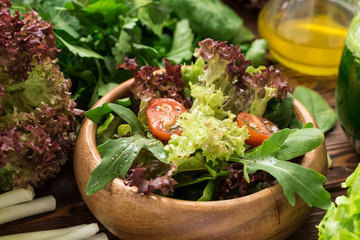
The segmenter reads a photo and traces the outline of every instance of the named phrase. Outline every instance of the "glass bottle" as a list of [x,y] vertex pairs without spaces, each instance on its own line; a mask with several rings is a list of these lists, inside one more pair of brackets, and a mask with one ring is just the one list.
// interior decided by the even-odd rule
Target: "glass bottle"
[[269,47],[271,55],[282,64],[299,72],[311,75],[321,76],[334,75],[338,72],[338,68],[348,28],[354,13],[356,5],[353,0],[269,0],[260,12],[258,22],[258,27],[260,35],[269,42]]
[[360,79],[360,11],[359,9],[360,5],[358,5],[356,13],[352,21],[346,38],[345,45],[339,68],[337,86],[335,94],[335,102],[340,124],[351,143],[354,147],[356,151],[360,153]]

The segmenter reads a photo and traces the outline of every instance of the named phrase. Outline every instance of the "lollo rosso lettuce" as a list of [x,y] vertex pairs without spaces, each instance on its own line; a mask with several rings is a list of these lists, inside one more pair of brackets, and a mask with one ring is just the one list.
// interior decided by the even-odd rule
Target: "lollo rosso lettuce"
[[236,115],[242,112],[249,112],[254,115],[263,115],[266,109],[268,101],[273,98],[285,99],[289,90],[287,79],[280,75],[281,71],[270,67],[266,68],[262,66],[255,70],[251,65],[251,61],[246,59],[239,48],[226,42],[216,41],[210,39],[206,39],[198,43],[200,48],[196,49],[195,56],[200,59],[202,58],[207,62],[207,66],[203,73],[198,76],[199,80],[202,85],[207,87],[213,84],[225,94],[228,98],[224,105],[224,109],[232,111]]
[[57,52],[51,24],[44,21],[33,11],[26,13],[22,18],[17,11],[12,15],[10,11],[11,2],[7,0],[0,0],[0,7],[0,190],[5,191],[15,187],[25,187],[30,184],[36,187],[42,184],[47,179],[60,171],[60,166],[66,162],[72,154],[75,137],[76,124],[75,117],[79,114],[75,108],[75,104],[70,95],[71,80],[64,78],[54,58]]

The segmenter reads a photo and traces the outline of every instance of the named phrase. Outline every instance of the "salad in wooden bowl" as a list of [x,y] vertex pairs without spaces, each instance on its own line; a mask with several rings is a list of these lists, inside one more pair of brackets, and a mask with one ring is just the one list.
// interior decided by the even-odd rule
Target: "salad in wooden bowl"
[[79,132],[74,152],[74,168],[78,187],[88,207],[103,225],[121,239],[283,239],[288,236],[297,228],[313,206],[326,209],[330,206],[330,194],[323,188],[327,168],[326,151],[323,141],[324,137],[309,113],[291,94],[287,82],[279,70],[269,67],[253,68],[237,47],[209,39],[200,42],[195,54],[197,61],[190,66],[176,66],[165,60],[165,69],[161,70],[148,66],[138,68],[135,59],[127,59],[117,67],[132,71],[134,78],[120,85],[108,93],[88,112]]

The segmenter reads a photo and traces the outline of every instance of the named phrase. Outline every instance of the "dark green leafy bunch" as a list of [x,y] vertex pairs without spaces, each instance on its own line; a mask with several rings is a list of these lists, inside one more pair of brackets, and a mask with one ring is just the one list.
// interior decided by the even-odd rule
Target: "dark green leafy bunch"
[[60,166],[66,162],[72,154],[74,142],[76,125],[75,119],[76,113],[75,104],[70,95],[71,80],[65,79],[53,57],[57,54],[57,50],[51,24],[42,20],[35,11],[28,12],[22,18],[17,11],[13,16],[10,11],[11,3],[6,0],[1,0],[0,5],[0,144],[0,189],[5,191],[15,187],[24,187],[30,184],[37,187],[47,179],[60,171]]
[[32,0],[28,1],[14,0],[16,7],[23,9],[34,8],[43,19],[52,23],[55,33],[57,45],[61,50],[58,56],[60,66],[66,77],[70,77],[74,84],[72,91],[79,108],[86,109],[94,104],[98,99],[115,86],[131,77],[129,71],[116,71],[116,66],[119,62],[123,63],[126,56],[135,59],[140,66],[145,65],[164,68],[163,57],[178,64],[191,61],[193,57],[193,51],[199,41],[207,37],[211,37],[216,40],[228,41],[228,43],[249,45],[254,38],[253,34],[244,27],[242,19],[226,5],[218,0],[200,0],[196,1],[182,0],[173,1],[161,0],[70,0],[36,1]]

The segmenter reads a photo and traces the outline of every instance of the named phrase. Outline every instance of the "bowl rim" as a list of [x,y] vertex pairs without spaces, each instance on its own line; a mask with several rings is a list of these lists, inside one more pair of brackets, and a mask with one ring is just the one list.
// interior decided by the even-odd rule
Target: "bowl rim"
[[[201,201],[178,199],[159,195],[154,193],[142,194],[137,193],[137,189],[136,185],[131,187],[126,185],[123,179],[118,176],[110,183],[116,186],[120,184],[124,186],[124,189],[143,196],[147,196],[151,198],[155,198],[161,201],[171,201],[175,204],[187,205],[198,205],[211,207],[212,206],[240,204],[245,201],[254,201],[262,199],[267,196],[271,196],[275,194],[281,194],[285,197],[282,186],[278,182],[274,185],[251,194],[230,199],[205,201]],[[91,109],[98,107],[107,102],[114,102],[121,93],[129,95],[129,89],[135,78],[131,78],[115,87],[102,97],[98,101]],[[89,142],[96,166],[100,163],[101,159],[100,155],[97,149],[95,137],[96,135],[97,124],[93,122],[89,119],[85,118],[80,126],[84,128],[91,130],[86,132],[86,138]],[[296,99],[294,99],[294,111],[297,115],[300,121],[304,123],[304,121],[313,123],[314,127],[318,127],[314,119],[305,107]],[[305,156],[310,155],[324,144],[324,141],[320,146],[305,154],[302,158],[300,164],[301,166],[310,168],[326,176],[326,172],[323,173],[309,165],[311,163],[304,162]],[[303,202],[305,201],[297,194],[295,196],[296,200],[295,205],[297,205],[299,200]],[[162,71],[163,69],[157,70]],[[302,115],[299,116],[300,112]],[[98,191],[104,190],[102,189]]]

